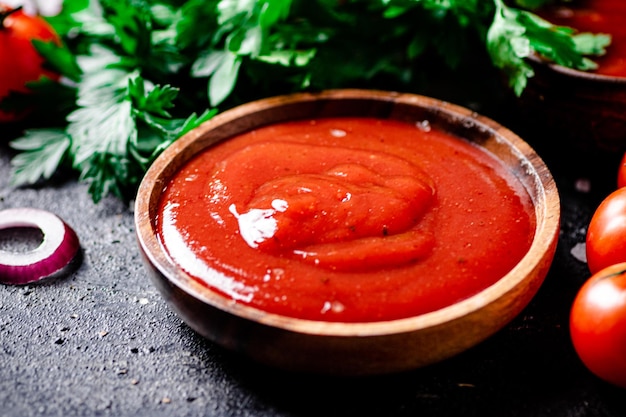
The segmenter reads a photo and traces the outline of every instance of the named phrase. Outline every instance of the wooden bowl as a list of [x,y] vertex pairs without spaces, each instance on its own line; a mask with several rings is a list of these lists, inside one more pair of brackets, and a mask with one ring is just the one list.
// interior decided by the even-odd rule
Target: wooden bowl
[[537,124],[549,130],[557,146],[575,147],[581,152],[598,151],[602,153],[613,152],[622,153],[626,151],[626,78],[585,72],[549,63],[537,57],[530,57],[529,61],[533,68],[535,75],[529,79],[528,85],[520,99],[521,107],[529,123]]
[[[164,152],[149,169],[138,191],[135,212],[136,231],[140,248],[155,285],[172,308],[197,332],[222,346],[244,354],[256,361],[286,370],[343,375],[381,374],[413,369],[448,358],[475,345],[499,330],[520,313],[537,291],[546,275],[554,255],[559,231],[560,201],[553,178],[544,163],[528,145],[510,131],[490,120],[463,108],[423,96],[376,91],[337,90],[311,94],[298,94],[267,99],[247,104],[220,114],[180,139]],[[534,240],[528,252],[513,270],[487,289],[463,301],[436,311],[410,318],[370,323],[345,323],[304,320],[275,315],[234,302],[195,282],[168,258],[157,236],[156,221],[159,197],[175,172],[195,155],[213,144],[262,125],[297,119],[330,116],[364,116],[415,122],[425,120],[458,136],[469,140],[497,155],[526,188],[533,201],[537,220]]]

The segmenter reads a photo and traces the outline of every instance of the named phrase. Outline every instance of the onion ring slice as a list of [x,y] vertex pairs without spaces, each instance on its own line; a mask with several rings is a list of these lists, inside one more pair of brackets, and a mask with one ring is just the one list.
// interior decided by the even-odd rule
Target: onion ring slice
[[26,227],[39,229],[43,235],[43,239],[40,245],[32,251],[24,252],[16,252],[0,250],[0,282],[5,284],[22,285],[30,283],[62,273],[77,255],[80,248],[79,240],[74,230],[55,214],[44,210],[32,208],[15,208],[0,211],[0,230],[11,228]]

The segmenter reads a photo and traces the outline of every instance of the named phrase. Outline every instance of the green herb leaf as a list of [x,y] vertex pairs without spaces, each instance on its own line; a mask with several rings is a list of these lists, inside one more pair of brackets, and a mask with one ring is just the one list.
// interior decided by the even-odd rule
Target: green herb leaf
[[63,39],[63,46],[40,42],[33,43],[51,67],[64,76],[60,84],[44,79],[28,84],[33,94],[12,93],[0,102],[0,109],[8,111],[43,109],[49,116],[32,115],[50,129],[32,129],[10,144],[19,152],[12,161],[13,183],[23,185],[47,179],[63,165],[79,172],[79,179],[89,184],[89,192],[96,203],[109,194],[131,199],[145,171],[156,157],[182,135],[209,119],[219,111],[259,98],[298,91],[348,87],[376,88],[420,92],[432,86],[431,77],[463,75],[468,67],[497,69],[506,75],[515,94],[521,94],[533,72],[526,59],[535,53],[562,65],[585,70],[594,68],[593,56],[603,54],[611,39],[606,35],[578,33],[569,28],[554,26],[527,10],[548,4],[551,0],[372,0],[65,0],[60,15],[47,18]]
[[146,92],[145,83],[142,78],[129,79],[129,95],[136,110],[148,113],[153,113],[163,117],[171,117],[167,110],[174,107],[174,100],[178,94],[179,90],[169,86],[157,86]]
[[220,56],[218,64],[210,79],[208,86],[208,91],[209,101],[212,106],[220,105],[232,92],[234,90],[242,60],[241,56],[231,53],[225,53]]
[[135,57],[139,60],[149,54],[151,43],[152,19],[149,3],[143,0],[100,0],[104,11],[104,17],[113,27],[115,31],[117,44],[127,56]]
[[70,79],[75,81],[79,79],[81,72],[79,66],[77,65],[75,57],[70,50],[70,49],[65,46],[60,46],[52,42],[45,42],[35,39],[32,42],[38,52],[46,61],[46,65],[50,67],[55,71],[65,76]]
[[[611,35],[601,34],[581,33],[573,36],[573,40],[576,46],[576,50],[583,54],[600,56],[606,53],[606,49],[611,43]],[[598,66],[594,64],[593,67],[584,67],[578,68],[583,70],[590,69],[594,69]]]
[[516,0],[515,3],[519,7],[533,10],[550,4],[555,3],[555,0]]
[[584,70],[595,68],[595,64],[584,55],[592,51],[597,54],[603,53],[610,40],[606,35],[586,35],[582,37],[576,37],[572,28],[556,26],[527,11],[507,7],[502,0],[495,0],[496,8],[493,22],[487,34],[487,47],[493,62],[495,66],[504,70],[509,77],[509,83],[517,95],[520,95],[526,86],[528,78],[534,75],[533,70],[525,59],[535,52],[563,66]]
[[50,179],[54,173],[58,170],[66,158],[71,142],[69,136],[61,129],[35,129],[31,130],[27,130],[22,138],[14,140],[9,143],[11,147],[22,152],[13,157],[11,161],[12,170],[11,179],[11,184],[14,186],[32,185],[42,180]]
[[493,22],[487,34],[487,47],[494,65],[499,68],[503,69],[509,78],[509,84],[513,89],[517,95],[521,95],[527,84],[527,79],[535,74],[529,64],[525,62],[525,58],[529,57],[532,52],[530,45],[530,41],[525,35],[526,29],[517,19],[519,12],[505,6],[500,0],[496,0],[497,6]]
[[129,142],[129,152],[135,160],[143,169],[147,169],[149,165],[158,154],[173,142],[186,133],[212,117],[217,111],[206,111],[199,117],[194,113],[185,119],[173,119],[166,109],[174,107],[174,101],[178,94],[179,90],[170,86],[149,86],[152,90],[146,91],[146,83],[140,76],[135,79],[129,81],[129,97],[133,106],[133,112],[139,131],[137,138]]

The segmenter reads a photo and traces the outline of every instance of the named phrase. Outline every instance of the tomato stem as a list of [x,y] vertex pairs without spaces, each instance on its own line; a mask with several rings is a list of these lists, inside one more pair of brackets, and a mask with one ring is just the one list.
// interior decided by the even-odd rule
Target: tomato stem
[[7,18],[13,14],[23,9],[23,6],[19,6],[15,8],[11,8],[0,6],[0,31],[6,29],[4,23],[6,19]]

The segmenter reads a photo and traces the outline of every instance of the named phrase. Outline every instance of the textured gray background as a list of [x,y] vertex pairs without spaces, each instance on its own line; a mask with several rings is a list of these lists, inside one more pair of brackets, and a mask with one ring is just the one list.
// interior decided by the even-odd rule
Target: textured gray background
[[[488,341],[455,358],[427,368],[398,375],[351,379],[288,374],[258,366],[231,354],[196,335],[165,305],[144,271],[135,241],[132,207],[112,197],[95,206],[88,197],[86,186],[69,177],[38,188],[11,189],[8,184],[10,149],[0,142],[0,209],[15,207],[36,207],[50,210],[66,220],[77,231],[83,250],[83,260],[75,272],[63,278],[33,286],[0,286],[0,416],[335,416],[626,416],[626,394],[592,377],[577,360],[569,341],[566,318],[575,292],[586,277],[586,266],[570,254],[573,247],[584,240],[585,227],[596,204],[609,186],[605,179],[594,180],[593,175],[612,176],[613,162],[601,161],[598,167],[569,159],[556,151],[547,162],[555,174],[563,200],[563,225],[557,257],[543,288],[520,317]],[[0,234],[0,247],[28,247],[33,238]],[[576,179],[587,176],[603,187],[584,194],[575,188]]]

